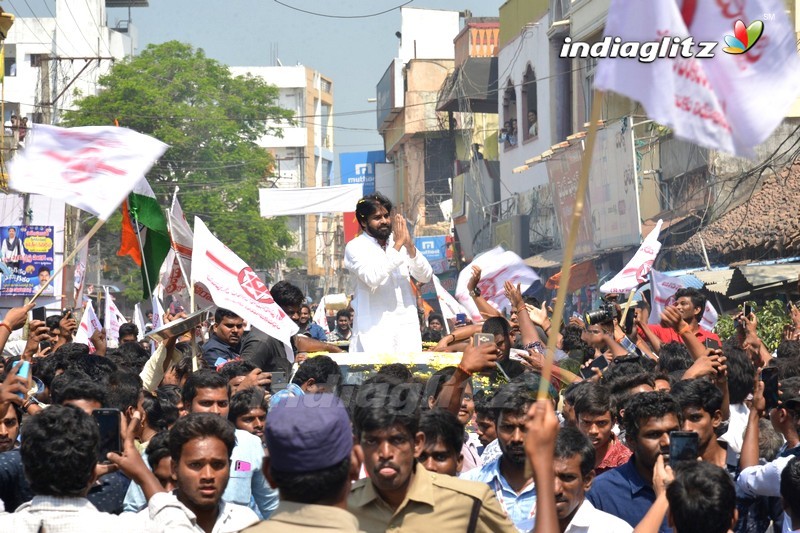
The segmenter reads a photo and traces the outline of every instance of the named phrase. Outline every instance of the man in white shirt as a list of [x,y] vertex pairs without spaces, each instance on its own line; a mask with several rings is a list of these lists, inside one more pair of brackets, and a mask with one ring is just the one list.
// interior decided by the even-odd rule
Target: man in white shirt
[[565,427],[559,431],[555,445],[554,461],[556,510],[561,533],[629,533],[633,530],[628,523],[621,519],[608,513],[596,509],[585,497],[594,479],[595,450],[591,441],[577,429],[572,427]]
[[421,335],[415,297],[410,284],[410,276],[423,283],[428,282],[432,276],[432,266],[415,248],[413,238],[409,233],[405,218],[398,213],[391,217],[392,202],[379,193],[373,193],[359,200],[356,207],[356,216],[363,231],[361,235],[347,244],[345,251],[345,265],[355,282],[355,296],[353,303],[355,314],[350,347],[350,352],[418,352],[421,348]]

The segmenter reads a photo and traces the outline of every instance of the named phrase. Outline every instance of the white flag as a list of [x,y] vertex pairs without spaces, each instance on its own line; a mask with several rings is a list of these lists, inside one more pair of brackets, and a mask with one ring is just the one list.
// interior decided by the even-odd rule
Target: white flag
[[660,250],[661,244],[658,239],[663,222],[660,218],[655,227],[644,240],[637,251],[621,272],[620,272],[600,287],[600,293],[627,293],[642,284],[647,282],[649,273]]
[[74,279],[74,292],[75,308],[81,308],[83,305],[83,296],[86,277],[86,273],[88,261],[88,253],[89,243],[87,243],[78,253],[75,260]]
[[107,220],[169,146],[156,139],[125,128],[109,126],[99,126],[67,128],[35,124],[26,141],[26,146],[8,165],[10,188],[19,192],[32,193],[58,199]]
[[330,330],[328,325],[327,314],[325,303],[327,295],[322,297],[320,302],[315,312],[312,321],[322,327],[326,335],[330,334]]
[[90,352],[94,354],[95,348],[90,339],[95,332],[102,330],[102,326],[94,310],[93,305],[91,300],[87,300],[79,326],[74,339],[78,343],[87,344],[90,348]]
[[435,273],[432,278],[436,292],[437,298],[439,302],[442,315],[445,320],[446,326],[449,332],[449,322],[446,322],[451,319],[455,321],[457,314],[462,313],[468,315],[471,313],[463,306],[449,293],[444,289]]
[[481,268],[482,273],[478,286],[482,297],[499,310],[510,307],[510,303],[505,296],[504,281],[510,281],[515,285],[520,284],[522,293],[526,290],[536,281],[540,279],[534,270],[525,264],[519,256],[498,246],[478,256],[459,273],[456,291],[456,299],[469,311],[473,321],[484,321],[467,290],[467,283],[472,274],[472,266],[475,265]]
[[297,333],[298,327],[286,313],[274,302],[268,289],[251,268],[240,258],[213,235],[199,218],[195,216],[192,262],[192,282],[202,283],[212,296],[215,306],[229,309],[244,319],[252,326],[289,345],[291,336]]
[[[675,294],[679,289],[689,287],[680,277],[671,277],[652,269],[650,273],[651,281],[651,309],[649,321],[650,324],[660,324],[660,316],[664,308],[675,303]],[[718,313],[711,303],[708,299],[700,322],[700,326],[710,331],[712,331],[718,320]]]
[[[644,62],[635,57],[602,58],[598,63],[595,85],[598,89],[615,91],[641,103],[650,118],[671,128],[676,135],[699,145],[743,156],[754,157],[754,147],[764,141],[783,119],[788,109],[800,93],[800,68],[794,31],[785,13],[785,3],[779,0],[738,0],[734,2],[701,2],[684,0],[679,8],[679,2],[668,0],[645,1],[611,0],[604,33],[608,38],[620,37],[622,42],[660,42],[664,39],[692,37],[694,55],[701,50],[700,42],[716,43],[710,58],[689,57],[657,58],[650,62]],[[748,33],[752,48],[744,41],[744,53],[727,53],[722,49],[736,40],[735,35],[748,41]]]
[[139,333],[137,340],[140,341],[144,339],[145,331],[145,324],[144,317],[141,310],[141,303],[136,303],[134,309],[133,323],[137,326]]
[[161,327],[165,324],[164,319],[164,309],[158,296],[154,294],[152,297],[151,303],[153,316],[152,319],[152,328],[153,330],[157,329]]
[[119,310],[114,302],[108,287],[105,287],[105,325],[107,340],[117,342],[118,344],[119,336],[119,330],[121,325],[127,321]]

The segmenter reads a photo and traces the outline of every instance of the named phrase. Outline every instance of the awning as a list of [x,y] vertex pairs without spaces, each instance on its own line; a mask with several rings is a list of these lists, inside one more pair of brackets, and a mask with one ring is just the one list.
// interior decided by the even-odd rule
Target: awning
[[447,78],[437,105],[437,111],[443,111],[458,112],[463,110],[460,104],[462,100],[468,101],[470,111],[477,113],[497,113],[498,107],[498,62],[497,57],[487,58],[467,58],[463,64],[455,69]]
[[525,264],[535,269],[551,268],[560,266],[562,262],[564,253],[562,249],[555,249],[551,250],[548,250],[539,254],[529,257],[524,260]]
[[[584,287],[593,284],[597,284],[598,280],[598,275],[593,261],[589,260],[578,264],[573,264],[570,270],[570,277],[567,292],[571,294]],[[548,279],[545,286],[548,290],[558,290],[562,272],[559,271]]]
[[751,292],[779,286],[796,282],[800,279],[800,263],[782,264],[757,266],[747,265],[737,267],[732,277],[728,291],[729,297],[736,298],[745,296]]
[[698,271],[691,273],[703,282],[708,290],[725,295],[728,293],[729,288],[735,269],[724,269],[708,271]]

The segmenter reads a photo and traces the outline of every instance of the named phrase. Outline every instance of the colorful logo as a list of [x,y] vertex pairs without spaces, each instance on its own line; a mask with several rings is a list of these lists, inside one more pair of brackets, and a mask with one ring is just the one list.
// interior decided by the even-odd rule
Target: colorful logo
[[737,20],[734,26],[734,35],[726,35],[724,40],[728,46],[723,48],[723,51],[730,54],[743,54],[752,48],[763,34],[764,27],[764,23],[759,20],[753,21],[746,29],[742,20]]

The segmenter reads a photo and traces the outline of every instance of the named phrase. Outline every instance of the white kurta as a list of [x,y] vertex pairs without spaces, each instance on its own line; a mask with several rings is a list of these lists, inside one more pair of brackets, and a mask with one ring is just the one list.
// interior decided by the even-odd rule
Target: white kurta
[[390,235],[385,252],[376,239],[363,233],[347,244],[345,251],[345,266],[353,278],[355,289],[353,305],[355,312],[350,348],[351,352],[391,353],[400,352],[419,352],[421,348],[421,336],[415,297],[410,284],[410,276],[421,282],[428,282],[432,276],[432,268],[427,260],[418,250],[412,259],[403,247],[399,252],[393,248],[394,242]]

